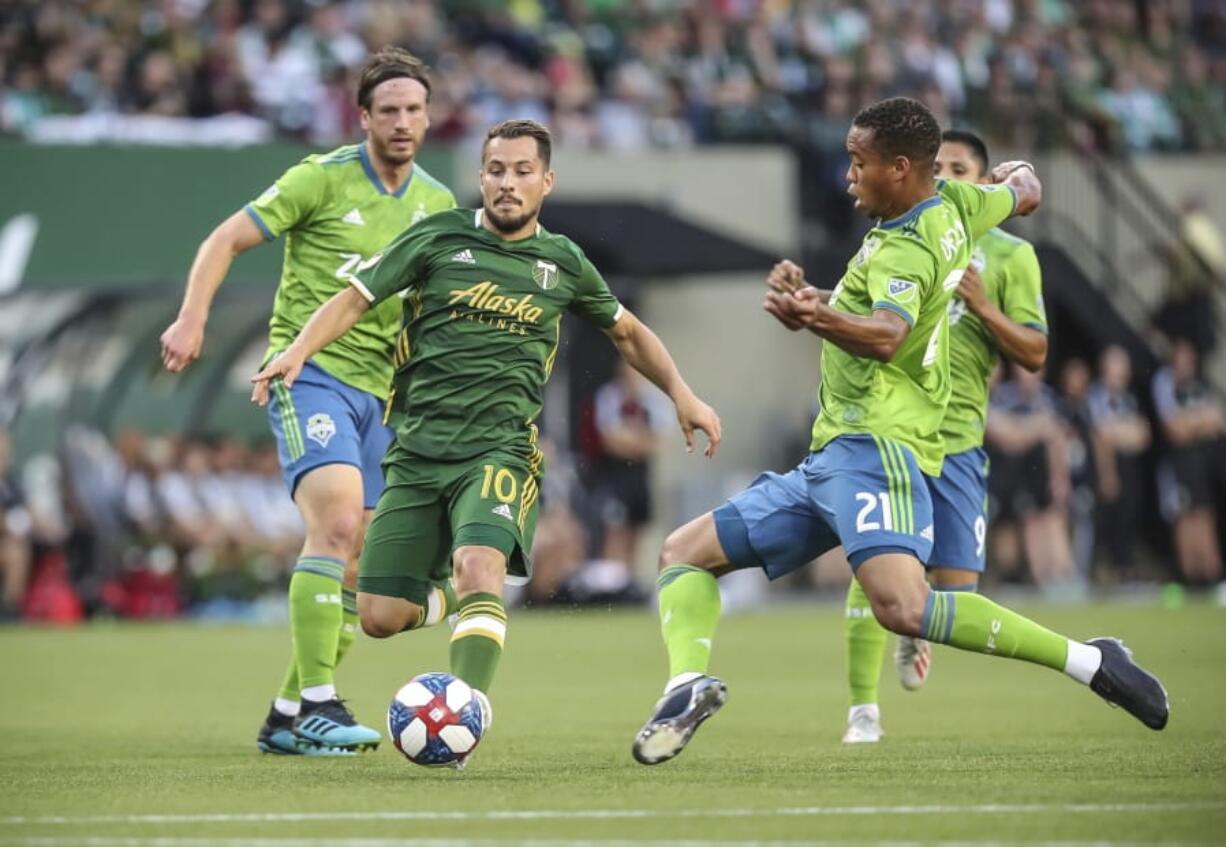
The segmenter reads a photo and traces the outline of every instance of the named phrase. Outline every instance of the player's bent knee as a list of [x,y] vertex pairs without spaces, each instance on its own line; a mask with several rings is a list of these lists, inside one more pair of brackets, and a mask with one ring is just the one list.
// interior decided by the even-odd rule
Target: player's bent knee
[[672,531],[666,538],[662,547],[657,566],[661,571],[673,565],[684,564],[711,570],[725,563],[715,527],[714,519],[711,513],[707,513]]
[[873,614],[881,625],[892,632],[903,636],[922,637],[922,629],[924,609],[924,603],[898,593],[883,597],[870,598]]
[[453,558],[454,585],[457,596],[462,597],[472,593],[493,593],[500,594],[506,575],[507,564],[506,557],[499,551],[489,547],[473,546],[457,548]]
[[373,638],[387,638],[395,635],[412,626],[421,617],[421,606],[405,599],[359,593],[358,598],[359,621],[364,634]]

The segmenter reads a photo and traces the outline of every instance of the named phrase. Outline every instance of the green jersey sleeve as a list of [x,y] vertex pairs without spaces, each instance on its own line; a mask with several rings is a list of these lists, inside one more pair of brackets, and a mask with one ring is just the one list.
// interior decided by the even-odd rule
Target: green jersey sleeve
[[1002,301],[1002,310],[1009,319],[1021,325],[1047,332],[1047,320],[1042,292],[1042,283],[1040,267],[1032,245],[1022,242],[1010,255],[1004,270]]
[[938,270],[935,257],[917,241],[910,239],[889,239],[870,259],[867,271],[867,285],[873,311],[886,310],[896,313],[912,327],[915,323],[926,295],[935,284]]
[[939,187],[940,193],[951,199],[965,215],[971,231],[970,236],[972,241],[977,240],[989,230],[1011,217],[1016,207],[1016,196],[1012,188],[1003,184],[992,184],[982,185],[953,180],[942,180]]
[[276,182],[257,198],[245,206],[245,210],[262,232],[266,240],[274,240],[283,233],[312,218],[317,209],[323,205],[326,185],[321,166],[311,162],[302,162],[286,171]]
[[418,225],[411,227],[381,252],[358,264],[345,278],[374,306],[392,296],[419,283],[425,269],[432,232],[429,226]]
[[569,306],[570,311],[591,321],[602,329],[609,329],[619,320],[623,312],[623,306],[612,293],[603,277],[586,256],[582,256],[580,273],[575,289],[575,295]]

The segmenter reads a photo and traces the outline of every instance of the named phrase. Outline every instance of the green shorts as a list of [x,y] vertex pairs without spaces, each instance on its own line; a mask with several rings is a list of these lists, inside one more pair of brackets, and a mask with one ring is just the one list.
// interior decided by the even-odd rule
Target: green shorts
[[530,550],[537,520],[540,464],[500,449],[463,461],[438,461],[406,454],[394,441],[384,462],[386,483],[366,535],[359,568],[358,590],[365,593],[404,598],[423,606],[434,583],[447,579],[452,574],[452,554],[457,547],[472,545],[493,547],[507,556],[508,582],[525,582],[531,576]]

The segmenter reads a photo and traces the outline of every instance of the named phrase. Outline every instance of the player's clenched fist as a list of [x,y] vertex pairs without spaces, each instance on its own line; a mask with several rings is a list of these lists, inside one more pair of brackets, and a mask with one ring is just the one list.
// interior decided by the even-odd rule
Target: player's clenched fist
[[180,315],[160,336],[162,362],[170,372],[180,372],[200,355],[204,336],[204,326],[202,322]]

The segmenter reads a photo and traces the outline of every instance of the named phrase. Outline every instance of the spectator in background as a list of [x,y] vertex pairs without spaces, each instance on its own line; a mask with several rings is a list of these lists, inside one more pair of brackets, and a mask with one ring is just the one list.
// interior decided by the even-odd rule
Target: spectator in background
[[1094,431],[1088,397],[1092,374],[1089,366],[1083,359],[1073,358],[1066,362],[1060,373],[1060,388],[1059,409],[1064,425],[1070,483],[1070,493],[1068,515],[1074,560],[1079,577],[1084,580],[1090,579],[1093,562],[1096,530],[1095,523],[1096,479],[1094,460],[1096,453]]
[[1097,472],[1100,537],[1111,558],[1111,564],[1127,576],[1133,575],[1137,529],[1142,498],[1142,458],[1151,441],[1150,427],[1129,387],[1132,374],[1130,357],[1122,347],[1111,345],[1100,356],[1099,379],[1091,388],[1088,397],[1097,451],[1094,462]]
[[1174,524],[1174,544],[1180,572],[1190,586],[1209,586],[1222,580],[1222,564],[1217,535],[1217,493],[1226,481],[1226,432],[1220,407],[1199,375],[1196,350],[1190,342],[1178,339],[1173,346],[1170,364],[1157,372],[1152,381],[1153,402],[1165,437],[1165,449],[1158,473],[1160,500],[1164,516]]
[[1216,347],[1216,329],[1214,288],[1226,280],[1226,242],[1218,225],[1207,212],[1202,198],[1191,194],[1183,200],[1180,211],[1179,238],[1168,247],[1169,274],[1165,300],[1155,321],[1169,336],[1190,340],[1202,358]]
[[1077,585],[1066,515],[1071,489],[1067,460],[1069,452],[1053,392],[1043,384],[1041,373],[1031,373],[1013,365],[1012,378],[992,391],[985,435],[993,470],[989,479],[992,566],[987,571],[1017,572],[1023,552],[1035,582],[1044,589],[1058,594]]
[[22,492],[10,463],[10,444],[7,432],[0,429],[0,622],[14,620],[19,617],[28,580],[32,555],[31,535],[32,523]]
[[639,536],[642,527],[650,521],[652,513],[649,479],[651,457],[660,449],[662,436],[669,431],[672,417],[671,410],[663,395],[628,365],[619,361],[615,377],[597,390],[594,401],[593,416],[600,454],[592,473],[592,487],[596,494],[604,531],[601,559],[630,571],[637,562]]

